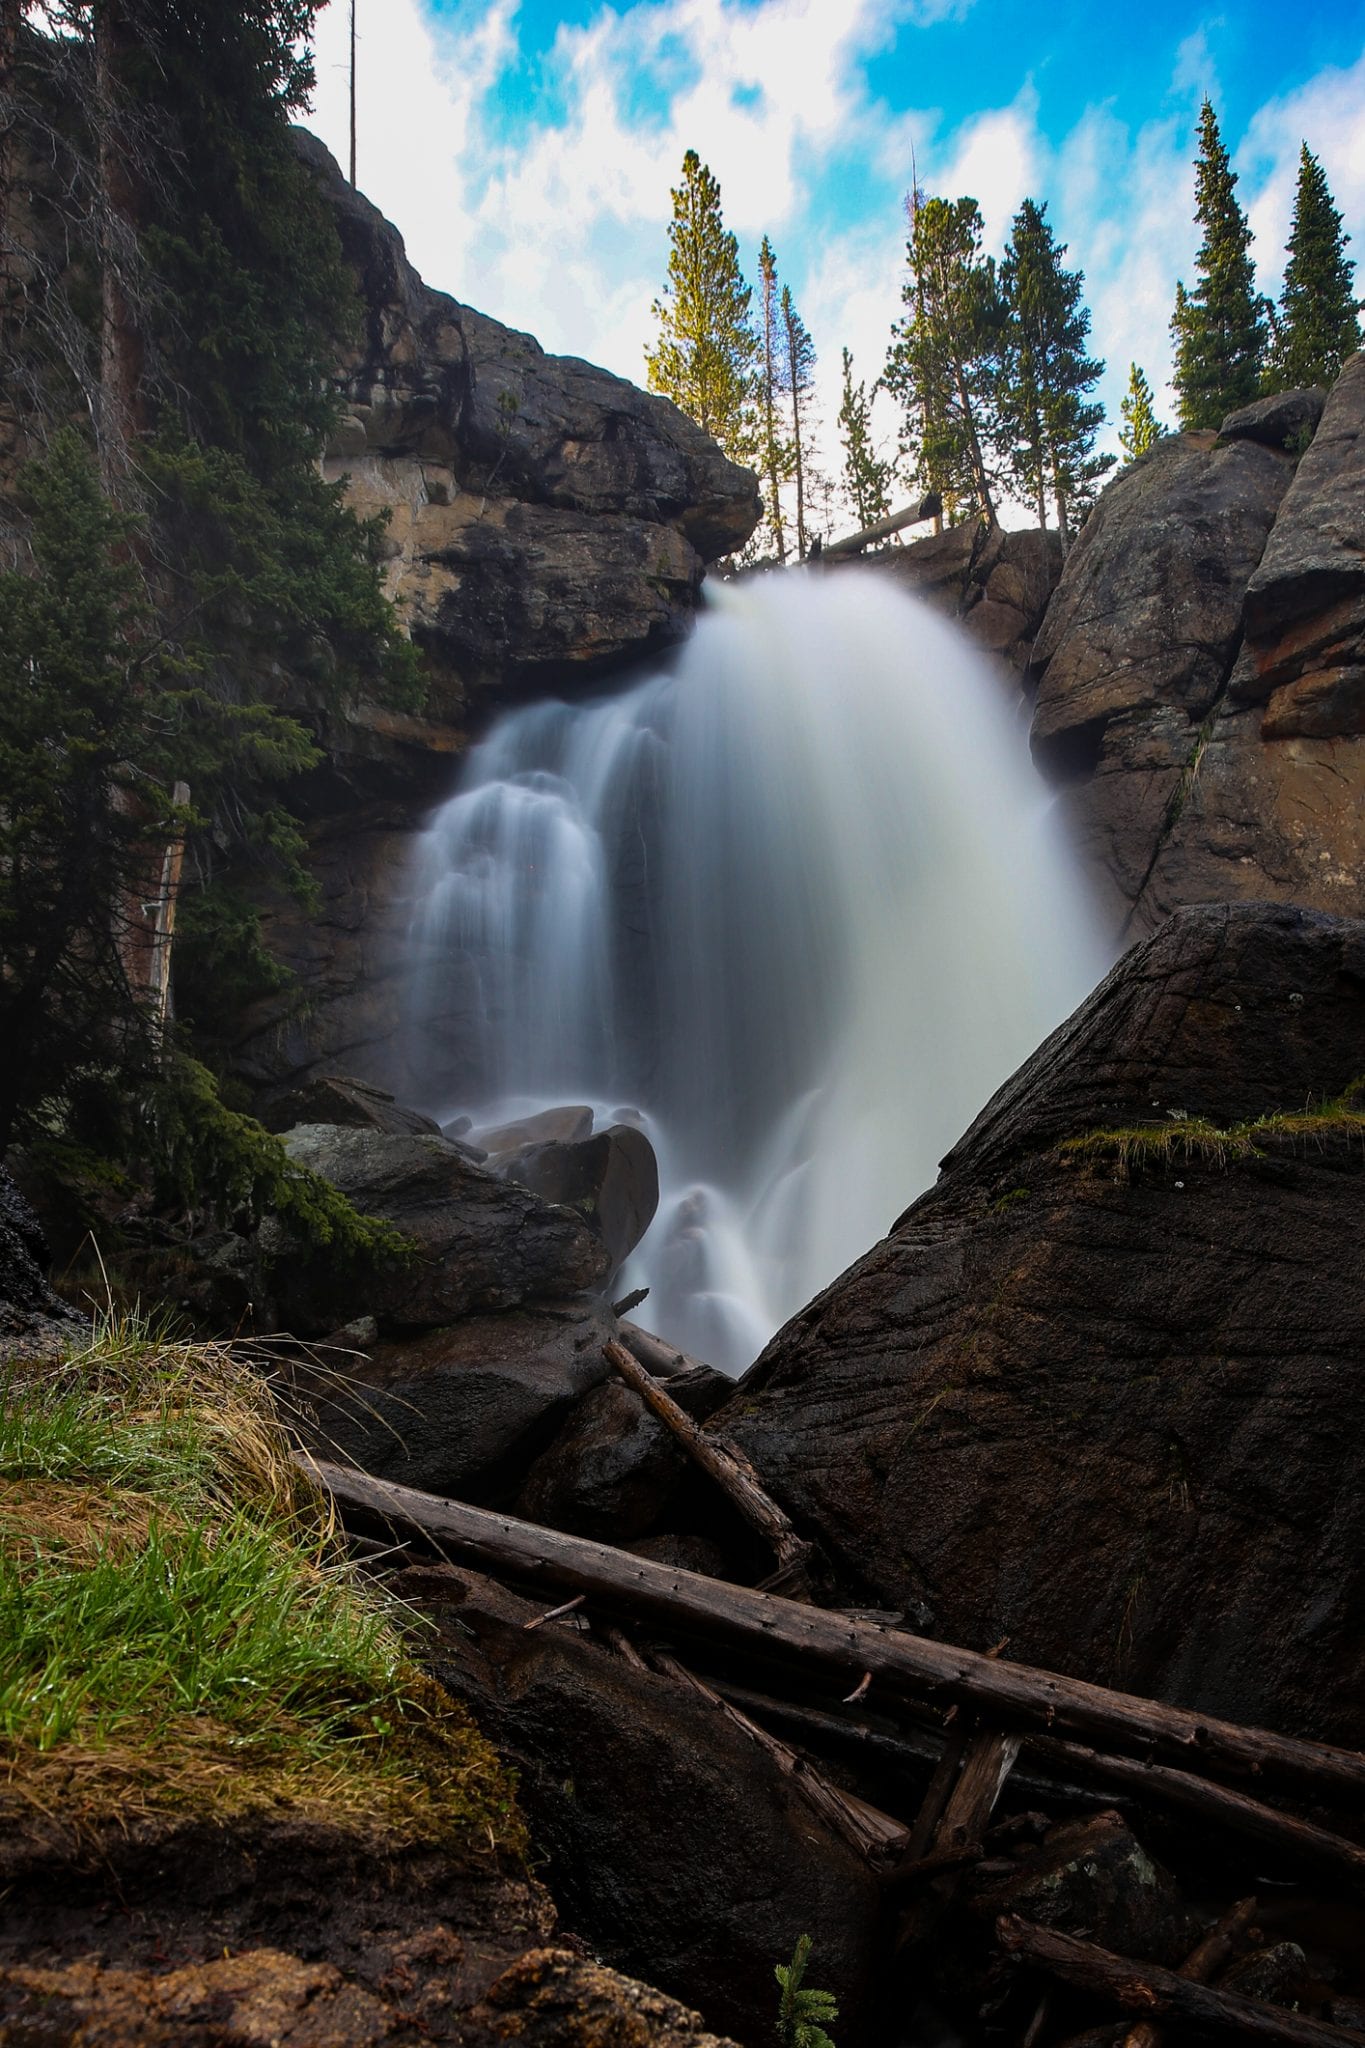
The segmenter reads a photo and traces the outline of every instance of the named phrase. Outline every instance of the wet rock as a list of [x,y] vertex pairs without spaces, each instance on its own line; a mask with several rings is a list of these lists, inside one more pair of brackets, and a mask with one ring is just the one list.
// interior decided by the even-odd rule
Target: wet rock
[[[927,1605],[942,1639],[985,1649],[1007,1635],[1018,1659],[1245,1721],[1354,1744],[1365,1738],[1365,1647],[1351,1619],[1365,1587],[1365,1181],[1365,1146],[1357,1117],[1301,1121],[1303,1109],[1339,1101],[1365,1065],[1365,924],[1265,904],[1185,910],[1127,955],[1083,1007],[1006,1083],[947,1157],[940,1178],[880,1243],[778,1334],[718,1417],[785,1509],[841,1563],[867,1600],[912,1611]],[[1264,1119],[1239,1141],[1216,1135]]]
[[515,1513],[528,1520],[621,1546],[659,1527],[688,1472],[684,1454],[665,1428],[651,1415],[635,1392],[614,1378],[586,1393],[555,1441],[533,1464],[515,1504]]
[[373,1314],[386,1329],[438,1327],[465,1315],[510,1309],[532,1301],[563,1298],[603,1282],[612,1261],[600,1239],[579,1215],[549,1205],[523,1188],[497,1177],[439,1135],[405,1135],[327,1125],[303,1125],[288,1132],[284,1141],[290,1157],[337,1185],[364,1214],[388,1221],[417,1247],[411,1260],[374,1272],[320,1251],[304,1256],[293,1250],[279,1226],[263,1226],[262,1245],[273,1257],[277,1308],[285,1325],[302,1335],[318,1334],[358,1315]]
[[610,1312],[599,1302],[587,1300],[466,1318],[450,1327],[375,1346],[364,1360],[346,1360],[344,1382],[300,1372],[298,1386],[317,1414],[316,1439],[327,1455],[341,1454],[368,1472],[417,1488],[481,1505],[508,1505],[536,1457],[550,1444],[576,1402],[608,1374],[601,1347],[615,1331]]
[[[840,2039],[872,2039],[879,1905],[878,1886],[858,1858],[831,1834],[762,1751],[705,1701],[654,1673],[638,1671],[560,1623],[527,1632],[523,1624],[543,1609],[463,1570],[466,1596],[432,1609],[442,1626],[442,1649],[433,1664],[473,1705],[481,1724],[515,1764],[534,1838],[549,1858],[547,1877],[565,1917],[613,1967],[643,1976],[704,2013],[708,2025],[748,2042],[765,2038],[772,2022],[775,1960],[788,1959],[802,1932],[814,1938],[811,1981],[835,1991],[841,2007]],[[421,1601],[420,1583],[401,1573],[393,1583],[398,1596]]]
[[613,1267],[619,1266],[640,1241],[657,1211],[659,1191],[658,1165],[651,1143],[642,1131],[629,1125],[614,1125],[589,1137],[532,1144],[500,1155],[493,1163],[504,1178],[530,1189],[546,1202],[575,1210],[591,1222],[611,1255]]
[[298,1125],[317,1124],[340,1127],[369,1129],[394,1134],[440,1134],[440,1127],[431,1117],[398,1103],[391,1093],[353,1077],[328,1074],[315,1076],[270,1098],[262,1114],[268,1128],[282,1133]]
[[500,1126],[481,1128],[470,1133],[472,1141],[493,1158],[550,1142],[572,1143],[590,1136],[593,1125],[593,1110],[587,1105],[569,1105],[546,1110]]
[[1244,1997],[1286,2007],[1295,2007],[1304,1993],[1308,1971],[1305,1951],[1294,1941],[1279,1941],[1235,1960],[1218,1980],[1218,1989]]
[[52,1291],[46,1280],[47,1246],[38,1220],[4,1167],[0,1165],[0,1358],[39,1355],[69,1342],[82,1319]]
[[971,1909],[990,1923],[1003,1913],[1017,1913],[1037,1925],[1082,1936],[1112,1951],[1175,1967],[1183,1960],[1191,1944],[1190,1921],[1172,1877],[1147,1854],[1118,1813],[1106,1812],[1053,1828],[1038,1846],[1021,1859],[1016,1874],[971,1891]]
[[600,2042],[612,2048],[737,2048],[709,2033],[700,2015],[649,1987],[565,1949],[547,1949],[526,1954],[490,1988],[483,2001],[469,2013],[466,2023],[475,2042],[515,2042],[523,2048],[574,2048]]

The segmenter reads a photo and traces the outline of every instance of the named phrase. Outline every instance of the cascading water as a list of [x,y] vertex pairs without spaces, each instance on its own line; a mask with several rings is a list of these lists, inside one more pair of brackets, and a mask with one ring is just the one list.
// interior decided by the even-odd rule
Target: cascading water
[[620,1283],[650,1286],[645,1322],[676,1343],[734,1372],[747,1364],[774,1329],[877,1238],[934,1176],[938,1159],[996,1087],[1091,987],[1106,960],[1000,681],[955,628],[874,574],[788,572],[721,587],[673,670],[603,702],[538,704],[505,715],[468,758],[459,787],[420,842],[410,1010],[413,1063],[434,1114],[489,1124],[555,1104],[585,1101],[604,1119],[639,1116],[660,1156],[660,1212]]

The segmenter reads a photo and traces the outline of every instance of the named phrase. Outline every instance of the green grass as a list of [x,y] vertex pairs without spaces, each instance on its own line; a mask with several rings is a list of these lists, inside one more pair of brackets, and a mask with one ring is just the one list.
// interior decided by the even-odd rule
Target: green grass
[[1283,1141],[1306,1150],[1341,1138],[1365,1140],[1365,1081],[1359,1081],[1332,1100],[1299,1112],[1273,1112],[1221,1128],[1205,1117],[1186,1117],[1158,1123],[1096,1129],[1064,1141],[1057,1150],[1062,1158],[1113,1159],[1128,1167],[1167,1167],[1183,1164],[1204,1164],[1223,1169],[1267,1155],[1268,1146]]
[[136,1806],[222,1812],[290,1806],[313,1815],[463,1846],[488,1843],[520,1853],[524,1841],[509,1779],[464,1713],[413,1662],[413,1617],[394,1608],[341,1555],[322,1497],[297,1467],[267,1386],[248,1362],[221,1348],[166,1341],[133,1322],[109,1320],[77,1356],[13,1369],[0,1382],[0,1786],[93,1820]]

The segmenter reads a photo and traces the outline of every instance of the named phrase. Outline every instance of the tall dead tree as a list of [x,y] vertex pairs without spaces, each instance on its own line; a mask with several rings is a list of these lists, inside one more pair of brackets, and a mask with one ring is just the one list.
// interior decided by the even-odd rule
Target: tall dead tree
[[130,468],[131,452],[146,425],[145,346],[137,308],[136,277],[142,190],[127,115],[127,73],[137,46],[136,29],[126,0],[101,0],[94,11],[95,105],[97,128],[101,296],[99,445],[106,486],[115,497]]

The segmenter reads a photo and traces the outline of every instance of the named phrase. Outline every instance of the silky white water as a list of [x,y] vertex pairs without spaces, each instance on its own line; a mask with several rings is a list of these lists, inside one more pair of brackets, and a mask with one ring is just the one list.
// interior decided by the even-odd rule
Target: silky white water
[[660,1212],[619,1284],[650,1286],[640,1321],[731,1372],[744,1368],[774,1329],[879,1237],[935,1175],[937,1161],[1001,1082],[1088,991],[1107,962],[1003,683],[952,625],[874,574],[786,572],[720,588],[673,669],[604,702],[534,705],[505,715],[468,757],[458,789],[419,842],[410,1004],[412,1059],[431,1112],[487,1124],[558,1103],[590,1102],[601,1120],[638,1116],[660,1156]]

